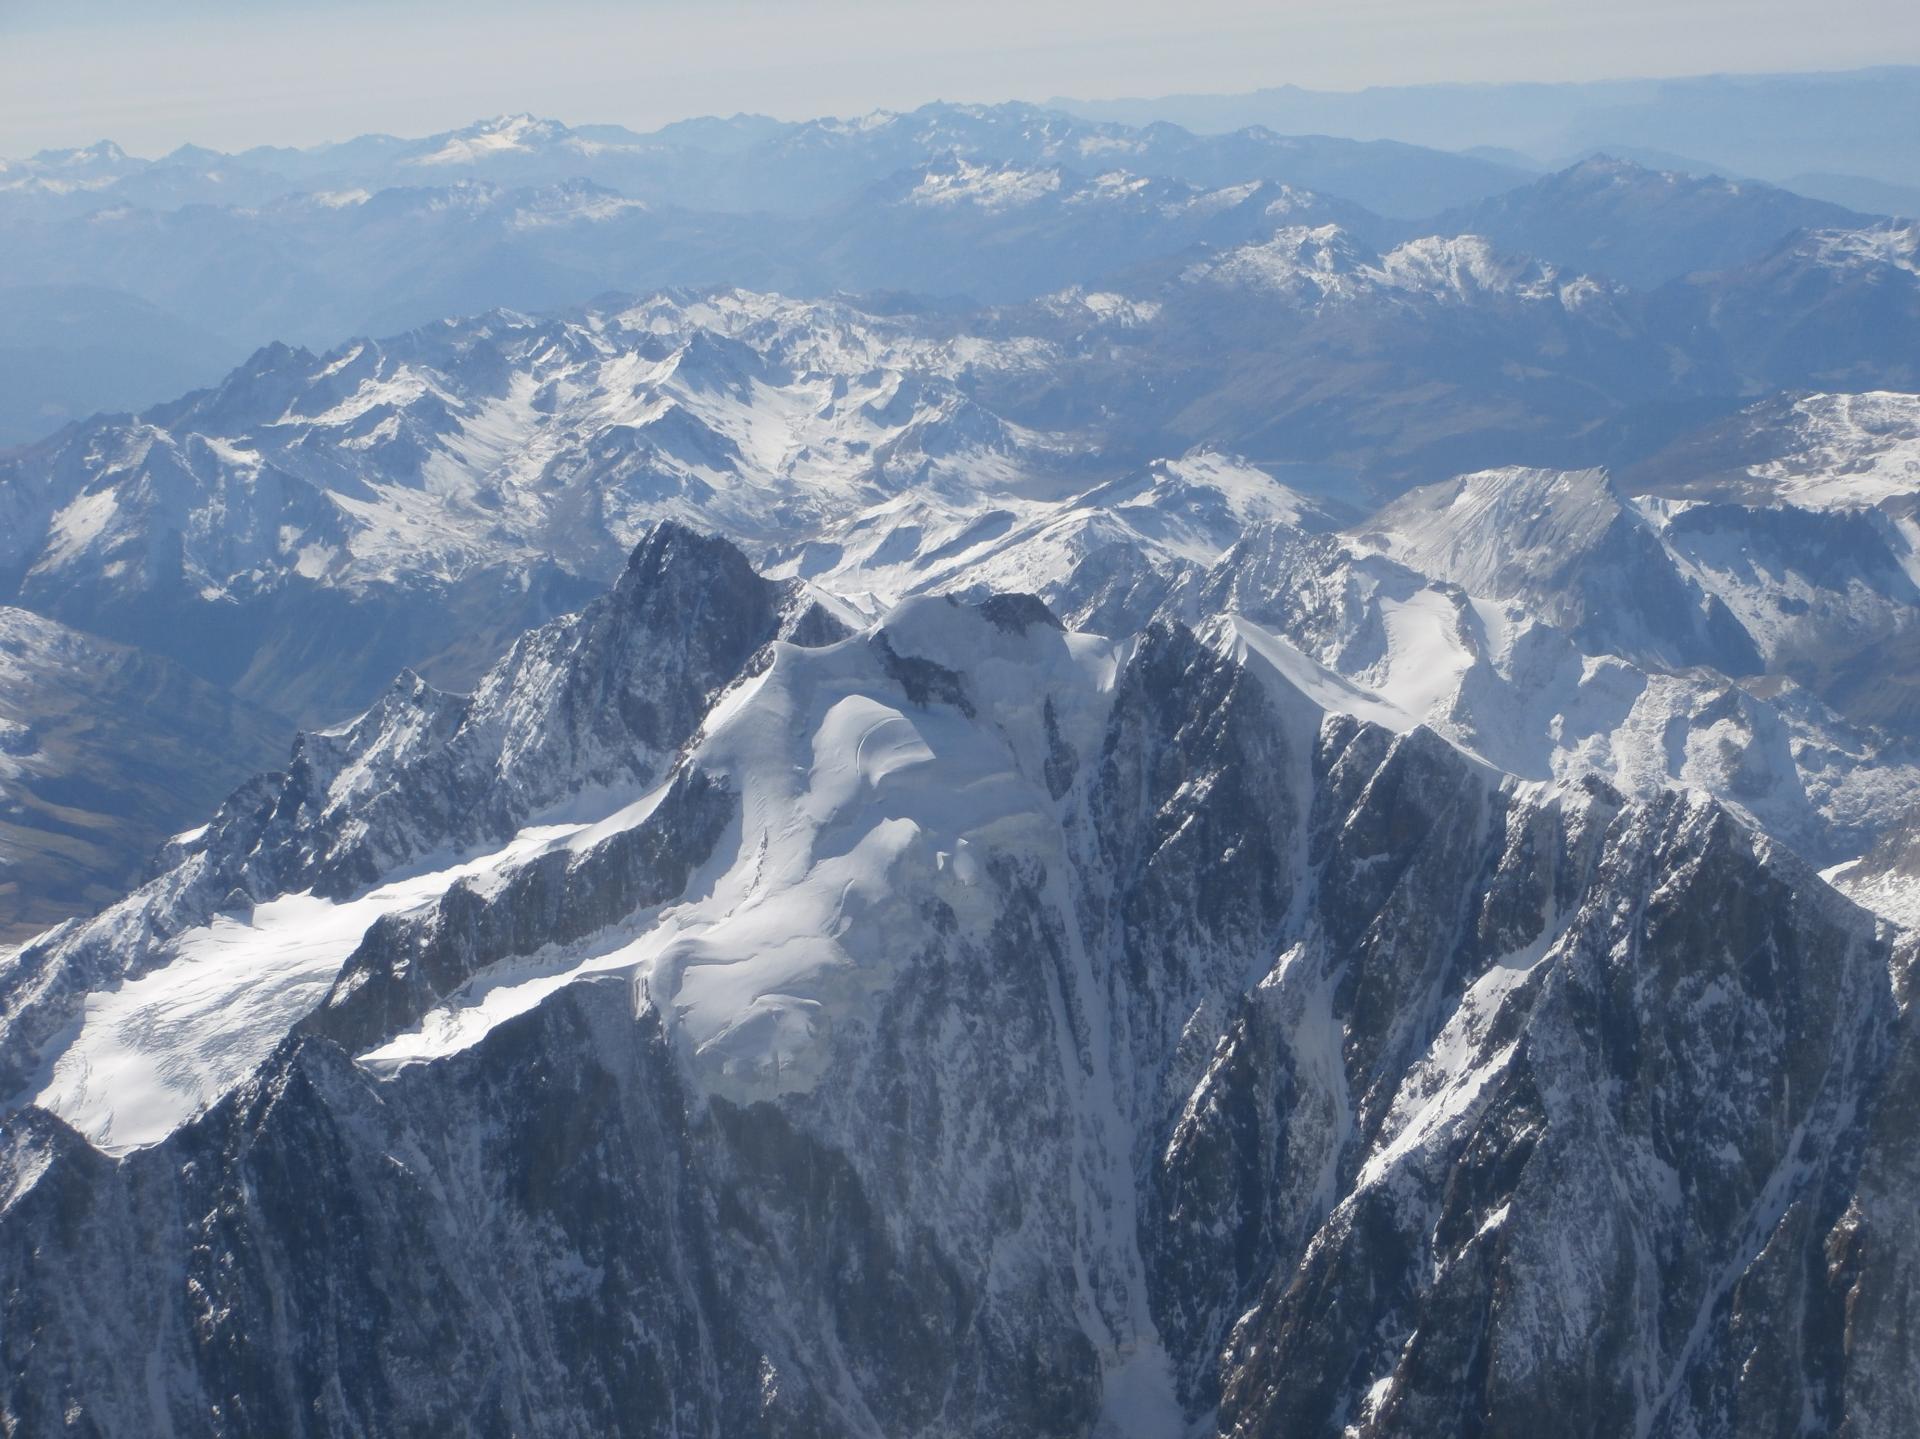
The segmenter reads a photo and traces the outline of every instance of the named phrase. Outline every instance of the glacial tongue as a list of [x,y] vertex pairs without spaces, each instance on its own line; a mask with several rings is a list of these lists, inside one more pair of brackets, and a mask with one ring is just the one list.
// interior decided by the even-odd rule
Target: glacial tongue
[[[617,585],[584,611],[530,632],[489,672],[472,696],[449,695],[405,673],[360,717],[340,730],[299,736],[285,771],[259,776],[237,791],[205,827],[176,841],[158,878],[92,921],[62,927],[28,945],[0,975],[0,1072],[23,1084],[92,991],[194,959],[205,969],[197,991],[219,997],[263,955],[272,955],[287,985],[247,1023],[246,1054],[271,1043],[320,996],[355,938],[375,916],[431,897],[489,856],[516,856],[557,824],[602,817],[652,788],[717,696],[775,638],[820,644],[844,630],[800,585],[761,580],[731,545],[664,523],[639,544]],[[190,1112],[201,1100],[198,1080],[175,1087]],[[224,1003],[210,1000],[195,1012],[218,1024]]]

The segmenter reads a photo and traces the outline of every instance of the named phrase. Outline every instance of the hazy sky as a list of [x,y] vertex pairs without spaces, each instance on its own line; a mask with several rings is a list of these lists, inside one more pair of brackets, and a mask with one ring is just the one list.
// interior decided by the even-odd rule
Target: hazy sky
[[912,106],[927,101],[1235,91],[1286,83],[1333,89],[1425,81],[1554,80],[1920,63],[1920,4],[1912,0],[1531,0],[1350,0],[1337,4],[1276,0],[988,0],[940,5],[874,0],[556,0],[509,6],[494,0],[40,0],[0,0],[0,156],[112,137],[137,153],[158,153],[186,140],[227,149],[255,143],[308,143],[372,131],[423,134],[500,112],[527,110],[573,122],[619,122],[643,129],[692,114],[753,110],[790,118]]

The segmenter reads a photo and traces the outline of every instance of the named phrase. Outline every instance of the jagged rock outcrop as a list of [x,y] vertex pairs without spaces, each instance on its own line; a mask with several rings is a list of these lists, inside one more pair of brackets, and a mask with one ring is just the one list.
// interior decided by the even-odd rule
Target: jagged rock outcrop
[[[625,647],[530,641],[498,674],[550,653],[539,761],[488,770],[461,812],[511,814],[512,834],[477,823],[461,863],[420,881],[404,866],[421,851],[367,846],[369,869],[331,895],[258,892],[246,913],[161,924],[167,880],[37,958],[48,973],[90,944],[116,952],[126,972],[57,1037],[7,1011],[0,1046],[43,1065],[0,1127],[0,1412],[21,1432],[841,1434],[1385,1434],[1557,1432],[1748,1436],[1820,1428],[1891,1436],[1920,1421],[1903,1359],[1916,1101],[1903,947],[1794,858],[1701,794],[1634,802],[1604,785],[1516,780],[1417,725],[1400,730],[1340,712],[1278,651],[1218,645],[1169,620],[1121,642],[1066,631],[1032,598],[912,600],[866,631],[798,646],[780,596],[709,542],[666,532],[577,633],[605,633],[635,571],[654,566],[644,639]],[[263,882],[311,885],[330,810],[313,805],[248,836]],[[608,723],[656,768],[560,823],[535,812],[575,769],[598,785]],[[379,803],[434,816],[450,739],[392,747]],[[473,697],[452,733],[506,733],[506,683]],[[170,1030],[128,1025],[139,985],[174,998]],[[621,710],[622,673],[658,677],[649,708]],[[194,1016],[185,981],[229,998]],[[189,1065],[254,1044],[243,1065]]]

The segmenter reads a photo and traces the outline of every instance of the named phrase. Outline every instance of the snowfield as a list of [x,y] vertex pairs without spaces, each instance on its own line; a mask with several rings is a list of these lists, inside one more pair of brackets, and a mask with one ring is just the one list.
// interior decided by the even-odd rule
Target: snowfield
[[245,1079],[325,996],[346,960],[375,919],[423,906],[459,882],[488,882],[517,859],[574,831],[532,830],[499,853],[380,886],[352,902],[330,902],[305,893],[271,899],[240,915],[222,915],[169,941],[159,966],[115,988],[88,994],[77,1030],[52,1061],[50,1075],[33,1102],[64,1118],[105,1153],[118,1155],[159,1142]]

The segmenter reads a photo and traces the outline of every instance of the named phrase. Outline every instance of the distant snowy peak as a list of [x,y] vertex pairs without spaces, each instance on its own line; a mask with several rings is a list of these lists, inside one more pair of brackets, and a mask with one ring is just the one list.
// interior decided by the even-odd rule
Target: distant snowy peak
[[1677,665],[1705,664],[1731,675],[1754,673],[1764,666],[1752,639],[1717,596],[1707,593],[1642,514],[1624,501],[1604,472],[1509,468],[1476,473],[1413,490],[1366,522],[1359,535],[1419,572],[1458,583],[1470,592],[1525,604],[1535,614],[1575,634],[1592,652],[1618,654],[1644,664]]
[[933,208],[970,206],[987,211],[1014,209],[1060,192],[1064,177],[1059,169],[973,163],[957,155],[929,168],[905,198],[910,205]]
[[102,140],[85,147],[41,151],[35,155],[30,163],[49,169],[85,169],[123,167],[133,160],[122,147],[110,140]]
[[1646,185],[1654,185],[1671,190],[1689,186],[1729,193],[1739,193],[1739,184],[1719,176],[1697,177],[1674,171],[1663,170],[1601,152],[1589,156],[1544,179],[1563,189],[1631,189]]
[[131,156],[114,142],[102,140],[86,147],[41,151],[27,159],[0,160],[0,191],[40,191],[55,195],[101,189],[150,167],[154,162]]
[[1635,485],[1663,495],[1757,504],[1780,503],[1813,510],[1880,507],[1900,516],[1920,508],[1920,394],[1880,390],[1855,393],[1820,393],[1771,397],[1680,441],[1635,469]]
[[1797,399],[1780,436],[1785,452],[1749,466],[1748,473],[1782,500],[1813,508],[1879,504],[1891,501],[1920,502],[1920,395],[1880,391],[1857,394],[1818,394]]
[[[1133,498],[1118,501],[1120,509],[1139,504],[1162,510],[1175,510],[1185,496],[1203,493],[1216,496],[1236,529],[1262,524],[1282,524],[1313,532],[1332,530],[1339,522],[1326,504],[1280,481],[1267,470],[1213,446],[1200,446],[1179,457],[1154,462],[1133,485]],[[1237,533],[1230,539],[1223,530],[1221,550],[1237,542]]]
[[1237,456],[1204,448],[1163,460],[1059,501],[1041,500],[1010,494],[971,496],[913,491],[892,498],[770,553],[774,574],[802,575],[876,613],[906,596],[919,593],[1033,593],[1078,628],[1119,636],[1145,625],[1170,589],[1214,563],[1252,527],[1276,523],[1292,530],[1325,532],[1339,524],[1327,507]]
[[1558,271],[1530,257],[1502,254],[1484,237],[1470,235],[1454,237],[1431,236],[1407,242],[1383,255],[1379,268],[1389,281],[1400,289],[1464,301],[1480,293],[1506,295],[1529,300],[1549,299],[1558,293]]
[[1087,323],[1125,329],[1149,325],[1163,313],[1163,304],[1157,300],[1111,290],[1075,286],[1042,298],[1036,308],[1077,328]]
[[896,203],[928,209],[971,207],[988,212],[1013,211],[1049,202],[1103,214],[1153,215],[1168,220],[1205,218],[1239,211],[1276,225],[1286,221],[1297,224],[1335,219],[1358,226],[1378,223],[1360,208],[1299,187],[1265,179],[1214,187],[1136,173],[1128,169],[1079,163],[1026,163],[977,160],[957,151],[937,157],[879,189]]
[[1447,233],[1483,233],[1505,247],[1542,256],[1569,268],[1592,270],[1648,290],[1692,272],[1726,270],[1760,257],[1797,232],[1863,223],[1867,216],[1765,184],[1667,172],[1599,155],[1439,219]]
[[1797,231],[1745,267],[1720,276],[1695,277],[1695,283],[1722,305],[1731,294],[1758,308],[1760,317],[1777,325],[1835,297],[1850,298],[1857,304],[1844,318],[1853,326],[1873,327],[1868,333],[1819,336],[1826,345],[1851,344],[1857,352],[1870,353],[1887,338],[1876,332],[1902,313],[1911,314],[1920,300],[1920,221],[1892,220],[1854,226],[1829,226]]
[[1488,202],[1488,207],[1543,202],[1574,209],[1599,196],[1668,210],[1675,216],[1719,218],[1731,228],[1761,211],[1797,222],[1800,228],[1856,222],[1868,217],[1840,206],[1757,180],[1670,170],[1621,158],[1602,152],[1588,157],[1523,189]]
[[[1507,376],[1561,334],[1565,300],[1537,301],[1533,274],[1471,239],[1434,239],[1373,252],[1341,226],[1285,227],[1275,241],[1208,255],[1221,280],[1133,278],[954,327],[944,313],[789,299],[741,290],[677,291],[544,319],[498,310],[320,354],[269,346],[218,384],[134,419],[102,417],[4,462],[0,563],[26,578],[23,599],[77,625],[167,650],[205,605],[287,615],[276,637],[313,628],[296,597],[455,605],[506,603],[516,629],[578,603],[577,587],[603,581],[646,527],[665,518],[722,531],[786,574],[845,584],[861,601],[978,583],[1039,593],[1096,632],[1131,629],[1185,566],[1211,564],[1247,524],[1277,519],[1312,528],[1315,514],[1249,471],[1135,473],[1153,456],[1178,457],[1201,435],[1221,435],[1223,448],[1285,455],[1291,441],[1266,411],[1267,389],[1234,385],[1216,336],[1244,314],[1256,347],[1275,331],[1232,266],[1283,254],[1304,306],[1373,302],[1362,320],[1412,318],[1450,359],[1459,305],[1534,310],[1526,346],[1481,358]],[[464,686],[478,657],[447,676],[423,645],[355,674],[355,703],[403,661]],[[1358,342],[1334,318],[1332,374],[1376,362],[1381,347],[1363,324]],[[1183,395],[1204,378],[1243,412],[1197,419]],[[1406,374],[1408,392],[1449,392],[1451,376],[1423,365]],[[560,215],[607,199],[583,185],[560,195]],[[1303,467],[1314,487],[1339,485],[1345,474]],[[1254,191],[1236,202],[1257,211],[1286,196]],[[1151,503],[1131,503],[1134,482],[1159,486]],[[160,596],[184,618],[151,623]],[[1067,503],[1113,481],[1111,500]],[[991,557],[997,569],[967,579],[967,566]],[[1299,387],[1293,414],[1319,408]]]
[[1195,263],[1182,275],[1185,281],[1247,286],[1272,292],[1326,298],[1355,293],[1364,285],[1371,252],[1335,225],[1285,226],[1265,241],[1242,246],[1221,257]]
[[1563,278],[1557,270],[1528,257],[1505,255],[1479,236],[1431,236],[1409,241],[1380,254],[1337,224],[1315,226],[1285,225],[1268,238],[1192,264],[1181,277],[1189,283],[1245,287],[1310,303],[1345,301],[1373,294],[1465,303],[1482,296],[1500,296],[1531,302],[1556,299],[1571,306],[1605,292],[1605,287],[1585,278]]
[[1895,271],[1911,276],[1920,275],[1920,222],[1889,222],[1879,225],[1853,229],[1825,229],[1813,232],[1795,246],[1798,252],[1833,270],[1856,272]]
[[848,120],[812,122],[837,128],[838,134],[870,138],[886,133],[931,153],[954,151],[985,157],[996,152],[1033,161],[1056,162],[1091,153],[1109,153],[1109,146],[1122,150],[1129,133],[1125,127],[1091,125],[1066,115],[1017,102],[991,105],[932,103],[907,112],[878,111]]
[[1507,576],[1534,576],[1581,553],[1626,514],[1626,505],[1602,470],[1560,471],[1512,467],[1470,474],[1413,491],[1368,521],[1364,533],[1381,538],[1389,552],[1420,569],[1446,574],[1473,588],[1494,594],[1510,588]]
[[517,230],[543,229],[566,225],[599,223],[646,211],[650,208],[645,202],[626,197],[613,190],[581,179],[516,193],[510,224]]
[[[575,585],[600,583],[651,524],[670,519],[726,533],[760,553],[831,533],[899,497],[916,496],[942,510],[990,510],[1002,499],[1072,493],[1089,483],[1089,456],[1073,436],[1026,430],[967,398],[949,372],[1006,363],[991,341],[956,348],[843,306],[717,291],[544,321],[501,311],[319,355],[282,345],[263,349],[219,384],[137,418],[100,417],[7,464],[0,558],[35,604],[170,652],[195,625],[150,625],[154,597],[192,612],[223,604],[287,613],[323,594],[354,604],[510,606],[535,620],[565,608]],[[179,655],[220,675],[216,654]],[[1031,346],[1012,344],[1007,354],[1035,364]],[[900,575],[883,582],[894,595],[912,586]]]
[[522,114],[500,116],[421,142],[420,152],[407,157],[405,164],[426,167],[466,166],[510,154],[527,154],[562,144],[578,149],[584,144],[561,122]]
[[1218,191],[1257,181],[1285,181],[1391,214],[1426,214],[1502,188],[1518,174],[1470,157],[1322,137],[1286,138],[1253,129],[1223,136],[1197,135],[1164,123],[1140,128],[1091,122],[1033,105],[962,106],[934,103],[909,112],[785,122],[756,117],[682,122],[645,135],[610,125],[575,126],[527,114],[503,115],[425,137],[366,136],[307,149],[260,147],[232,156],[187,146],[158,162],[118,157],[103,148],[0,165],[0,196],[33,215],[80,216],[122,202],[165,214],[193,204],[254,206],[291,193],[378,191],[455,175],[545,182],[587,176],[650,203],[716,214],[812,215],[843,202],[902,169],[955,153],[976,164],[1105,174],[1116,168]]

